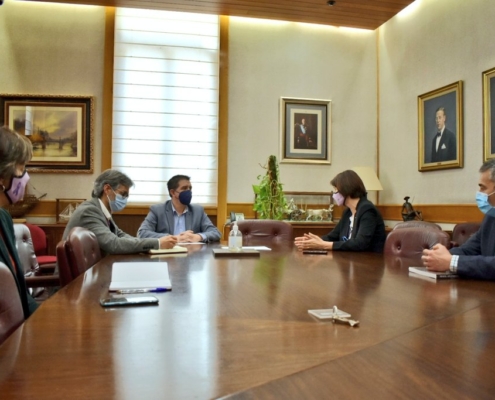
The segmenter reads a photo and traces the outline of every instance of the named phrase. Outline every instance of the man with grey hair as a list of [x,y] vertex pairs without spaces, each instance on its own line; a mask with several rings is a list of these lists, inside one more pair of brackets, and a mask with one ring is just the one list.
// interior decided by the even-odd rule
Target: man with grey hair
[[480,171],[479,190],[476,194],[476,200],[478,207],[485,215],[479,230],[465,243],[462,246],[453,248],[449,251],[443,245],[437,244],[430,250],[424,250],[422,258],[424,264],[429,270],[436,271],[450,271],[456,273],[461,277],[480,279],[495,279],[495,158],[487,161],[481,166]]
[[92,193],[92,199],[84,202],[73,212],[64,232],[63,237],[64,241],[73,227],[82,227],[91,231],[96,235],[102,254],[128,254],[148,251],[152,249],[161,249],[172,248],[178,241],[173,235],[160,238],[137,238],[127,234],[117,227],[110,213],[120,211],[125,207],[129,194],[129,189],[135,184],[128,176],[119,171],[110,169],[105,171],[96,179]]

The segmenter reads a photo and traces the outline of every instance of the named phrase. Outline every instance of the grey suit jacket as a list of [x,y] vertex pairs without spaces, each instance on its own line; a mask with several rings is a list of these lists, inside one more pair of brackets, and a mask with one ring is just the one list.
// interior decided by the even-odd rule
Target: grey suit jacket
[[119,229],[112,219],[114,233],[108,225],[107,219],[101,208],[100,203],[98,198],[92,198],[78,206],[72,215],[64,231],[63,237],[64,241],[72,228],[77,226],[85,228],[91,231],[96,235],[102,255],[111,254],[129,254],[133,253],[146,252],[151,249],[159,249],[159,241],[155,239],[140,239],[129,235]]
[[[163,236],[174,234],[174,219],[171,199],[164,203],[151,206],[148,214],[138,230],[138,237],[143,238],[159,238]],[[219,231],[212,223],[201,206],[197,205],[189,205],[185,222],[186,230],[191,230],[195,233],[201,233],[206,236],[206,242],[219,241],[221,236]]]

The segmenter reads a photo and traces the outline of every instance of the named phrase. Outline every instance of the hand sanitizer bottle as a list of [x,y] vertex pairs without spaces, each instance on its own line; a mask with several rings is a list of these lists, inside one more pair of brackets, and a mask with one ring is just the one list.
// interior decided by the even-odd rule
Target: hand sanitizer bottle
[[242,250],[242,233],[239,231],[238,226],[236,221],[234,221],[232,229],[229,236],[228,246],[230,251],[234,252],[238,252]]

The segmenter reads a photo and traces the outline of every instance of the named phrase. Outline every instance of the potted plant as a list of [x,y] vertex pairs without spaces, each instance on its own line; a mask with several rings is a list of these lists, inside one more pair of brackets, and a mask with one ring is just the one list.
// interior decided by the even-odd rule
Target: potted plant
[[283,186],[280,182],[279,177],[279,170],[276,156],[270,155],[267,162],[267,166],[262,167],[268,170],[264,176],[260,175],[256,178],[260,181],[258,185],[253,185],[253,189],[255,194],[254,212],[255,210],[259,219],[268,219],[281,220],[285,218],[287,210],[287,203],[283,191]]

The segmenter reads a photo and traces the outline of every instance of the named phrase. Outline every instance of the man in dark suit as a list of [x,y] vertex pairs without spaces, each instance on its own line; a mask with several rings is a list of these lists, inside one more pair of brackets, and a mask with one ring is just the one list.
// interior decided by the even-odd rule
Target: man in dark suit
[[434,246],[431,250],[424,250],[422,258],[424,264],[429,270],[436,271],[450,271],[456,273],[461,277],[480,279],[486,279],[495,280],[495,159],[490,159],[481,166],[480,171],[479,190],[476,195],[476,201],[479,208],[485,215],[479,230],[466,242],[462,246],[453,248],[449,251],[445,246],[438,244]]
[[447,129],[445,125],[446,119],[446,115],[444,107],[439,107],[436,111],[436,117],[435,119],[437,127],[437,132],[432,142],[431,162],[439,162],[456,160],[457,156],[457,150],[455,134]]
[[184,175],[176,175],[167,181],[167,186],[171,199],[164,203],[151,206],[148,215],[141,225],[138,231],[138,237],[143,238],[161,238],[174,235],[179,243],[192,242],[210,242],[219,241],[221,237],[219,230],[215,227],[206,214],[202,206],[191,204],[192,194],[192,186],[189,177]]
[[308,127],[307,129],[305,118],[302,118],[300,124],[298,123],[295,124],[295,148],[300,148],[298,149],[307,148],[308,146]]

